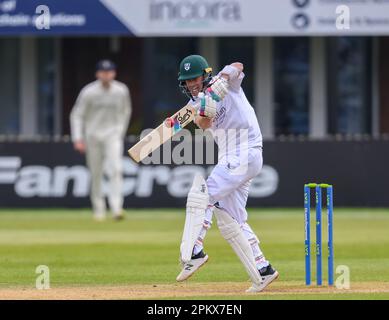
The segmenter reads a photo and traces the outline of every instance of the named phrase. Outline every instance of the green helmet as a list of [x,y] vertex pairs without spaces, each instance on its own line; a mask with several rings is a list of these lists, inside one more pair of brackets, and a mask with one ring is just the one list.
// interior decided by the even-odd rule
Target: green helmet
[[205,58],[199,55],[191,55],[186,57],[182,60],[180,64],[180,68],[178,80],[182,81],[195,78],[206,74],[212,71],[213,70],[209,67],[208,63]]
[[186,57],[181,61],[178,76],[179,86],[184,94],[186,94],[189,98],[193,99],[193,97],[186,86],[185,80],[193,79],[200,76],[204,76],[203,85],[203,90],[207,87],[212,77],[212,68],[209,67],[208,63],[205,58],[199,55],[191,55]]

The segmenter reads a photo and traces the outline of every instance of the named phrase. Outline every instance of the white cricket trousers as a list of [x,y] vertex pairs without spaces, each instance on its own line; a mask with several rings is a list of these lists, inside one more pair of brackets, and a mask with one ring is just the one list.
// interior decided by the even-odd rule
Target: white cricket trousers
[[99,215],[105,214],[106,208],[105,200],[102,188],[103,175],[106,174],[109,180],[108,203],[113,214],[120,214],[123,206],[122,183],[123,178],[122,173],[123,139],[116,137],[109,137],[111,138],[104,139],[88,138],[86,145],[86,154],[87,164],[91,174],[91,191],[90,196],[94,214]]
[[240,224],[246,222],[247,218],[246,204],[247,202],[251,180],[260,173],[263,163],[262,152],[262,148],[251,148],[240,156],[228,155],[222,158],[212,171],[207,180],[208,191],[210,196],[210,205],[215,205],[217,202],[219,207],[223,209],[228,213]]
[[259,246],[259,240],[247,222],[248,215],[246,209],[246,205],[249,193],[249,188],[251,180],[260,173],[263,163],[262,152],[262,148],[251,148],[240,156],[228,155],[222,158],[212,171],[207,180],[208,191],[210,198],[209,207],[206,211],[206,215],[203,227],[197,239],[193,253],[196,254],[203,249],[203,243],[207,230],[211,227],[213,212],[213,207],[215,204],[229,214],[237,221],[251,246],[256,264],[258,269],[267,266],[268,262],[265,258]]

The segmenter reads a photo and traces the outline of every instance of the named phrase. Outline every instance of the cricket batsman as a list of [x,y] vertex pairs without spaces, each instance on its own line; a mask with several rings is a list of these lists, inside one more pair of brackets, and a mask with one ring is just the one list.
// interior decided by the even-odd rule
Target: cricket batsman
[[108,176],[110,184],[108,199],[109,205],[115,220],[123,220],[122,169],[123,145],[131,115],[132,109],[129,89],[125,84],[115,80],[116,76],[116,66],[111,60],[100,60],[96,68],[96,81],[88,84],[81,91],[73,108],[70,116],[72,140],[76,151],[86,155],[87,164],[91,174],[91,201],[93,209],[93,216],[96,221],[106,220],[106,203],[102,188],[104,173]]
[[207,262],[208,256],[204,251],[203,243],[207,230],[211,227],[213,214],[215,214],[221,235],[226,239],[242,263],[250,278],[252,285],[246,292],[260,292],[278,277],[278,273],[271,265],[259,247],[259,239],[247,222],[248,216],[246,206],[249,190],[250,181],[260,173],[263,164],[262,153],[262,136],[254,110],[248,101],[241,86],[244,76],[242,63],[236,62],[224,67],[217,76],[212,77],[212,71],[204,57],[197,55],[190,55],[182,60],[179,69],[179,86],[184,94],[188,96],[192,105],[199,106],[194,122],[200,128],[210,130],[218,146],[218,162],[205,182],[201,175],[196,175],[187,198],[186,213],[186,218],[180,250],[180,259],[182,270],[175,280],[182,281],[187,279],[203,265]]

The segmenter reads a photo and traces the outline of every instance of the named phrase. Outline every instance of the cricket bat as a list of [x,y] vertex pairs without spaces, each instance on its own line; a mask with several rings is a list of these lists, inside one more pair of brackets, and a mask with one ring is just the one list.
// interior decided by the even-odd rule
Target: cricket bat
[[141,161],[181,130],[193,120],[196,114],[196,110],[194,106],[187,104],[172,116],[168,118],[161,124],[156,128],[148,134],[132,147],[128,149],[128,153],[131,158],[138,163]]

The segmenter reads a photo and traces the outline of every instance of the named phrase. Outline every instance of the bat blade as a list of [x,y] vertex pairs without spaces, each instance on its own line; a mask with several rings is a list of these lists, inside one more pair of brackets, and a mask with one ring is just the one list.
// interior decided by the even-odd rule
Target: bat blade
[[188,104],[181,109],[169,118],[172,120],[169,125],[165,121],[156,128],[149,133],[133,146],[128,151],[129,156],[135,161],[139,163],[150,154],[157,149],[178,132],[187,125],[194,119],[196,113],[195,109],[192,105]]

